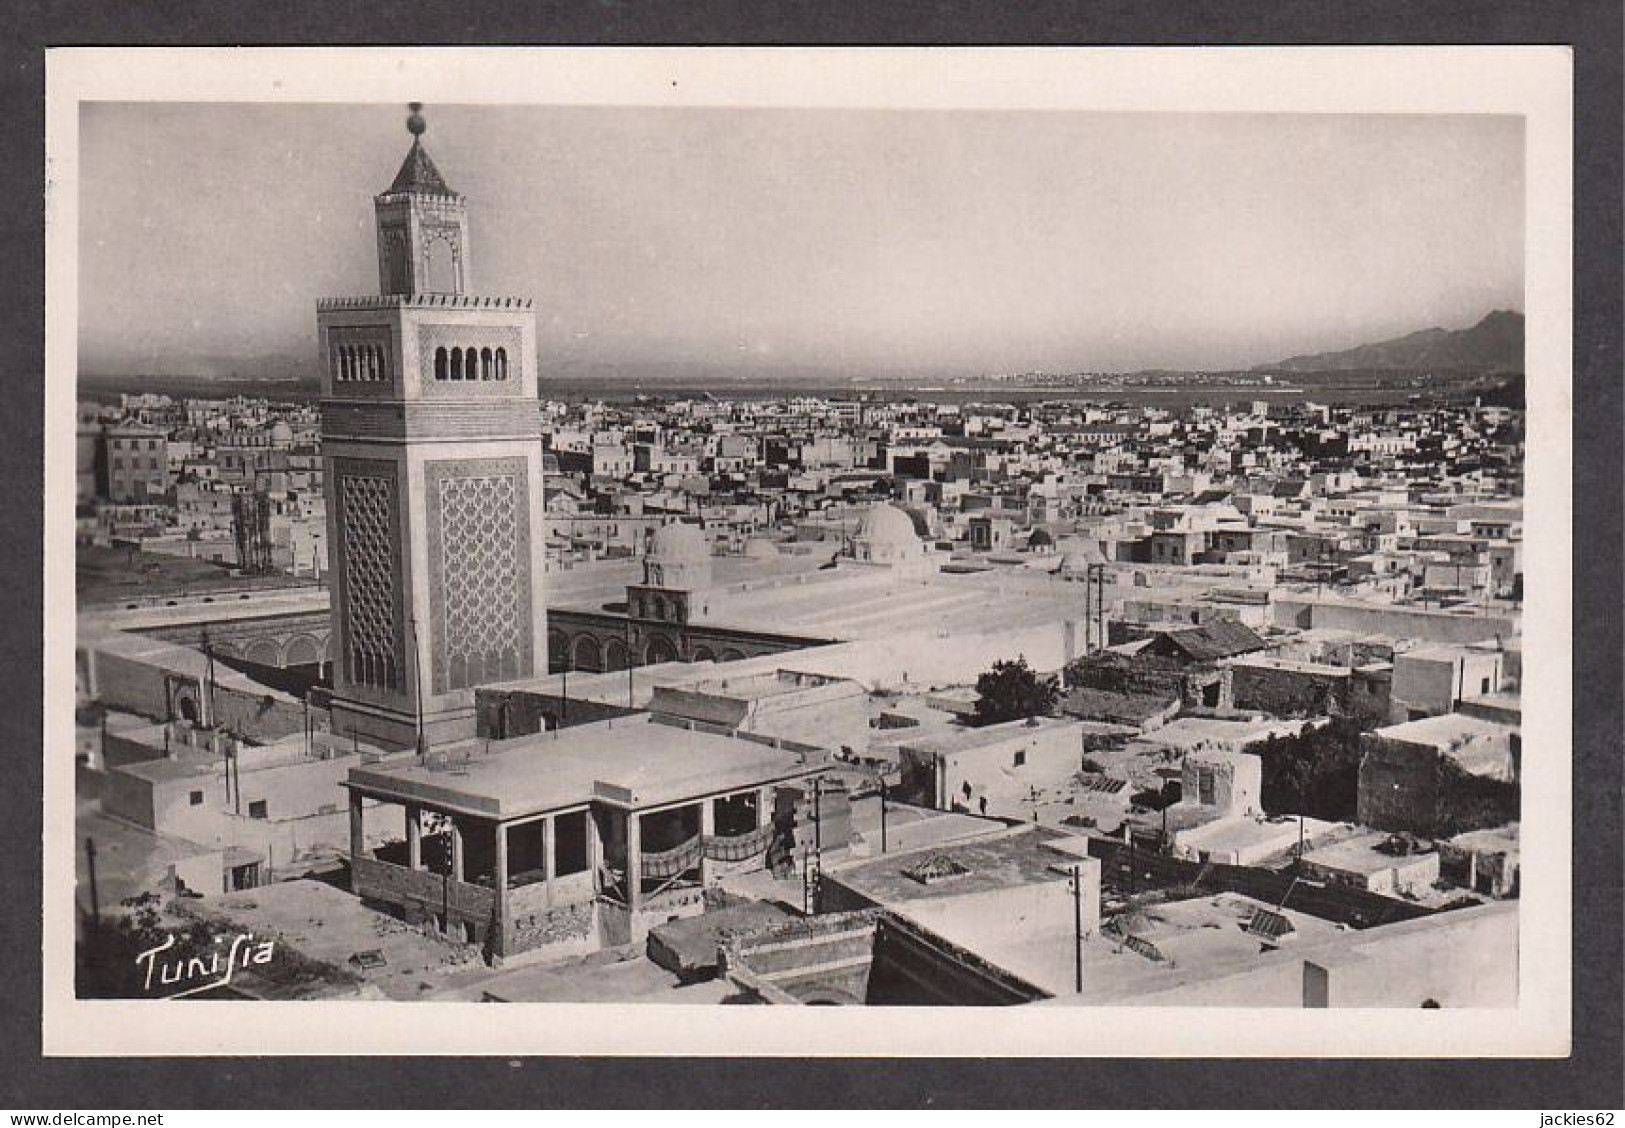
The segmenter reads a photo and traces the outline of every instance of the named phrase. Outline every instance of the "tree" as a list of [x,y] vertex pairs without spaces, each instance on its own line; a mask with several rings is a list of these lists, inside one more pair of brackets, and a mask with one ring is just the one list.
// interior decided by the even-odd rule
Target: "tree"
[[1440,756],[1437,764],[1438,780],[1437,788],[1438,806],[1433,835],[1443,838],[1474,830],[1500,826],[1520,820],[1521,790],[1517,783],[1479,776],[1469,772],[1447,756]]
[[1350,719],[1336,718],[1327,724],[1308,728],[1298,735],[1269,738],[1255,748],[1262,761],[1262,805],[1267,813],[1301,814],[1332,821],[1350,821],[1356,817],[1361,750],[1359,726]]
[[1028,666],[1023,655],[1012,661],[999,661],[988,671],[979,676],[976,685],[978,696],[975,706],[974,721],[978,726],[1049,714],[1056,704],[1058,692],[1054,679],[1040,676]]

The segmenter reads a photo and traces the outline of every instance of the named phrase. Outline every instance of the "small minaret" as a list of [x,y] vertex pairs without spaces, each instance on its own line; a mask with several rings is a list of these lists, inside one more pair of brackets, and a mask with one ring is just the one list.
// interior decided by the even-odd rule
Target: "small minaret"
[[318,302],[323,452],[333,592],[333,732],[387,747],[423,749],[474,735],[474,687],[533,676],[546,662],[543,544],[543,495],[534,316],[530,299],[470,295],[467,201],[447,186],[423,145],[425,121],[414,102],[407,124],[413,142],[392,184],[375,199],[381,294]]
[[467,249],[469,244],[466,199],[448,187],[421,141],[427,126],[419,103],[411,103],[407,127],[414,141],[390,188],[375,198],[380,293],[391,295],[463,294],[470,290]]

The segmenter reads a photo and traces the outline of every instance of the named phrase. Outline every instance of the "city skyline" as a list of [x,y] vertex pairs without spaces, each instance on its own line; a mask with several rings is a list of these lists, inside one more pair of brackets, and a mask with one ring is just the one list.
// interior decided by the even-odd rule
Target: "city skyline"
[[[1344,348],[1433,326],[1466,328],[1494,308],[1523,308],[1522,119],[1503,117],[1009,113],[428,107],[427,146],[453,186],[481,212],[472,236],[480,291],[536,297],[542,374],[631,371],[666,365],[772,378],[818,370],[851,375],[972,375],[984,372],[1244,368],[1303,353]],[[384,188],[407,143],[401,106],[100,105],[84,108],[80,368],[86,375],[314,375],[316,343],[303,315],[315,295],[375,290],[367,197]],[[141,274],[158,238],[168,270]]]

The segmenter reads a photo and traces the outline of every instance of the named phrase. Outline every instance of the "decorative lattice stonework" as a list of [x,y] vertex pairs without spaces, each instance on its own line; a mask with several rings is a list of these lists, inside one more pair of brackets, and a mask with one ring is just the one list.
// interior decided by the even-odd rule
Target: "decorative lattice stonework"
[[340,519],[338,523],[339,574],[344,605],[342,658],[348,683],[389,692],[400,691],[403,681],[404,660],[400,585],[398,581],[399,533],[396,472],[393,463],[343,459],[335,461]]
[[428,520],[428,554],[433,635],[431,654],[434,693],[443,693],[530,675],[533,671],[529,506],[527,459],[515,458],[432,461],[425,464]]

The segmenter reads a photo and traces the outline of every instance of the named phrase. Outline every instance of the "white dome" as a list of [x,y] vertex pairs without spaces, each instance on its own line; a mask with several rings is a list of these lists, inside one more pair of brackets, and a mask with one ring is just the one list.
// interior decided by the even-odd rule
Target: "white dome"
[[919,541],[912,519],[903,511],[889,504],[879,503],[868,509],[862,519],[855,535],[855,540],[866,543],[872,548],[892,547],[911,549],[917,546]]
[[691,524],[675,523],[662,526],[654,533],[649,552],[650,556],[669,561],[697,561],[710,559],[710,552],[704,536],[699,528]]
[[676,590],[699,591],[710,587],[712,565],[710,548],[705,535],[699,527],[689,524],[675,523],[659,527],[654,534],[643,567],[645,585]]

